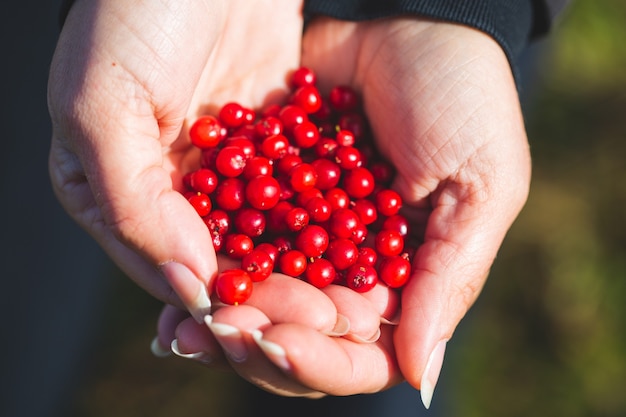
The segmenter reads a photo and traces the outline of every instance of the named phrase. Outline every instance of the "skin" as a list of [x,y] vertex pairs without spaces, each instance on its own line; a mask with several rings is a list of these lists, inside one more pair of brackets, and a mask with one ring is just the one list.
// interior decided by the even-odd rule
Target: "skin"
[[[213,367],[228,366],[248,380],[276,394],[314,397],[380,391],[405,380],[418,389],[437,376],[439,365],[426,366],[438,342],[448,340],[480,292],[504,236],[526,201],[530,179],[530,156],[515,84],[506,55],[492,38],[472,28],[417,18],[403,18],[354,23],[317,18],[302,35],[301,4],[292,0],[216,1],[167,0],[144,2],[78,0],[73,7],[63,28],[50,71],[49,104],[53,127],[49,167],[54,191],[67,211],[138,285],[168,305],[159,320],[159,342],[166,347],[176,337],[180,354],[204,352]],[[192,120],[232,100],[255,109],[286,97],[286,75],[302,64],[316,71],[323,92],[337,84],[348,84],[360,93],[381,151],[399,168],[394,188],[401,193],[409,216],[424,236],[413,265],[413,276],[402,294],[400,313],[395,293],[382,288],[357,300],[339,289],[305,290],[278,274],[267,279],[246,306],[213,306],[211,327],[194,318],[183,319],[185,310],[198,313],[194,303],[220,267],[204,225],[180,193],[182,175],[197,165],[199,157],[185,133]],[[170,273],[163,265],[173,261],[186,267],[192,275]],[[277,291],[289,292],[281,309],[275,309]],[[268,346],[280,347],[278,356],[268,353]],[[261,343],[252,337],[262,332]]]

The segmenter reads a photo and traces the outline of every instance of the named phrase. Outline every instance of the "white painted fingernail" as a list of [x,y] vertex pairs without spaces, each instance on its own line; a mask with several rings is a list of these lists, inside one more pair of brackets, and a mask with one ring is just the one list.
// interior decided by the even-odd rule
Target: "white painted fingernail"
[[422,401],[426,409],[430,407],[435,387],[437,383],[443,363],[447,340],[441,340],[434,348],[430,355],[420,383],[420,393]]
[[216,323],[212,320],[205,320],[205,322],[231,360],[235,362],[240,363],[246,360],[248,356],[248,349],[243,338],[242,332],[234,326],[222,323]]
[[370,337],[369,338],[365,338],[359,335],[353,334],[347,334],[345,337],[348,339],[358,343],[363,343],[365,344],[370,343],[374,343],[378,341],[381,335],[381,330],[379,327],[376,332]]
[[263,333],[259,330],[252,331],[252,336],[255,341],[259,347],[271,361],[284,371],[289,372],[291,371],[291,365],[287,359],[286,355],[286,351],[279,345],[273,342],[268,341],[263,339]]
[[152,354],[157,357],[162,358],[170,356],[172,352],[170,349],[166,349],[159,341],[158,337],[155,337],[152,341],[150,347]]
[[205,316],[211,314],[211,303],[206,285],[202,283],[196,275],[186,266],[180,263],[173,261],[164,263],[160,267],[162,272],[168,282],[176,292],[187,308],[189,312],[198,323],[203,323]]
[[182,353],[179,348],[177,339],[174,339],[171,344],[171,351],[178,356],[182,358],[194,360],[205,364],[209,364],[213,359],[205,352],[186,353]]
[[349,331],[351,326],[349,319],[345,316],[341,314],[337,314],[337,320],[335,325],[332,331],[325,333],[329,336],[335,337],[342,336],[346,335]]

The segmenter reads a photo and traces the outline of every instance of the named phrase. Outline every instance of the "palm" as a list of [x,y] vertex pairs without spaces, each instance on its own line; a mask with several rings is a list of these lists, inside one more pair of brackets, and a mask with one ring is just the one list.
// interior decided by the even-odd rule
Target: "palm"
[[262,0],[259,8],[233,2],[223,5],[216,2],[171,2],[176,14],[162,2],[131,8],[121,1],[95,5],[86,2],[75,5],[67,21],[52,65],[50,81],[50,106],[54,127],[50,164],[53,184],[61,202],[72,216],[89,231],[125,272],[145,289],[165,302],[181,304],[156,271],[154,265],[173,259],[183,262],[199,276],[208,279],[215,271],[215,260],[208,234],[203,231],[201,222],[178,193],[171,191],[179,186],[182,175],[200,161],[185,135],[185,124],[228,100],[236,100],[253,107],[261,106],[268,97],[267,93],[285,90],[284,74],[298,64],[300,50],[301,21],[298,5],[288,1],[270,8]]

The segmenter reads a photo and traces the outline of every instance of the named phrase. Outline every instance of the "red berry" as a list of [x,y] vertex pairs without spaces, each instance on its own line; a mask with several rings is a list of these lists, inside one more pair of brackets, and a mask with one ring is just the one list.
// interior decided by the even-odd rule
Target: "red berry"
[[346,147],[354,145],[355,141],[355,136],[352,132],[352,131],[345,129],[340,129],[337,133],[335,138],[337,142],[340,146],[344,146]]
[[308,263],[307,267],[304,274],[306,281],[318,288],[323,288],[332,283],[336,277],[336,271],[331,262],[323,258],[317,258]]
[[225,128],[216,117],[209,115],[198,117],[198,119],[190,126],[189,133],[191,143],[195,146],[202,149],[211,148],[216,146],[225,138],[227,133]]
[[327,230],[318,225],[306,225],[298,234],[295,239],[295,247],[305,255],[306,257],[311,258],[319,257],[325,252],[329,245],[329,236]]
[[245,199],[245,182],[238,178],[226,178],[219,183],[215,191],[215,201],[219,207],[226,211],[233,211],[238,209],[243,206]]
[[363,167],[357,167],[345,173],[343,181],[344,190],[353,198],[364,198],[370,195],[374,189],[375,185],[374,179],[370,171]]
[[310,69],[306,67],[300,67],[294,71],[291,77],[291,86],[296,88],[304,86],[311,86],[316,84],[316,76],[315,72]]
[[359,248],[357,263],[364,264],[372,266],[375,266],[378,258],[376,251],[370,247],[364,246]]
[[217,186],[218,179],[217,174],[213,171],[207,168],[201,168],[191,173],[192,174],[189,176],[190,186],[193,190],[207,194],[211,194]]
[[249,180],[255,177],[260,175],[264,175],[271,176],[273,173],[273,165],[269,159],[263,156],[254,156],[247,161],[243,172],[244,179]]
[[283,124],[284,130],[288,132],[292,132],[293,128],[297,125],[302,123],[307,120],[308,120],[308,116],[305,110],[296,105],[290,104],[282,107],[279,113],[279,118]]
[[313,197],[308,200],[305,205],[305,209],[309,212],[310,219],[315,222],[319,223],[323,223],[329,219],[332,212],[332,208],[328,202],[322,197]]
[[361,293],[371,290],[378,282],[378,276],[375,268],[369,265],[359,264],[355,264],[348,269],[345,274],[346,284],[349,288]]
[[376,193],[375,197],[376,207],[378,212],[385,216],[392,216],[397,214],[402,205],[402,200],[400,196],[396,191],[389,189],[384,189]]
[[214,209],[206,216],[203,219],[209,230],[212,236],[219,235],[225,235],[229,232],[230,228],[230,219],[228,214],[224,210],[218,209]]
[[327,190],[337,186],[339,182],[341,174],[341,169],[338,164],[328,159],[321,158],[313,161],[311,164],[315,170],[317,176],[316,187],[321,190]]
[[[330,189],[325,192],[323,196],[329,203],[331,205],[332,211],[336,210],[340,208],[348,208],[350,204],[350,198],[346,192],[340,188],[336,187]],[[319,176],[318,179],[319,182]]]
[[380,254],[384,256],[394,256],[399,255],[402,251],[404,247],[404,240],[401,234],[394,230],[382,230],[376,234],[375,241],[375,245],[376,251]]
[[398,288],[403,286],[409,279],[411,271],[411,266],[409,260],[402,256],[393,256],[391,257],[387,257],[383,259],[379,266],[379,278],[391,288]]
[[196,211],[199,216],[203,217],[209,214],[211,210],[212,206],[211,199],[205,194],[200,192],[194,193],[196,194],[191,194],[188,198],[188,200]]
[[407,219],[403,215],[397,214],[389,217],[385,219],[383,223],[381,228],[384,229],[394,230],[400,233],[404,237],[408,235],[409,224]]
[[278,117],[271,116],[267,116],[259,120],[255,125],[255,129],[257,134],[259,138],[263,139],[269,136],[282,134],[283,130],[283,126],[282,123]]
[[286,213],[284,219],[287,226],[291,231],[299,231],[309,224],[310,217],[308,211],[301,207],[294,207]]
[[339,85],[332,88],[329,94],[329,102],[331,107],[340,112],[345,112],[353,110],[359,105],[359,98],[355,91],[351,87],[343,85]]
[[313,85],[305,85],[297,88],[293,93],[290,101],[296,105],[303,109],[306,113],[311,114],[317,112],[321,107],[322,103],[322,99],[320,94],[317,88]]
[[350,170],[357,167],[362,166],[362,157],[360,152],[358,149],[351,146],[338,146],[334,154],[334,160],[341,168],[346,170]]
[[245,187],[245,192],[246,200],[251,206],[260,210],[268,210],[275,206],[280,201],[280,185],[274,177],[266,175],[260,175],[250,180]]
[[257,282],[262,281],[268,278],[272,272],[274,267],[274,261],[269,253],[265,249],[257,247],[242,258],[241,264],[241,268],[248,273],[253,282]]
[[231,305],[237,305],[243,303],[249,299],[252,293],[253,285],[252,279],[244,270],[238,269],[233,269],[220,272],[215,279],[215,292],[218,297],[223,303]]
[[220,110],[218,115],[219,119],[225,126],[232,127],[237,127],[243,124],[245,120],[245,112],[243,107],[239,104],[235,102],[231,102],[224,105]]
[[232,233],[226,235],[224,243],[224,249],[229,256],[236,259],[240,259],[253,250],[254,244],[252,240],[249,236],[242,233]]
[[243,172],[246,164],[246,156],[242,148],[235,146],[225,146],[217,154],[215,163],[217,171],[221,174],[227,177],[237,177]]
[[290,180],[290,184],[292,188],[295,192],[301,192],[315,187],[317,179],[317,173],[315,169],[311,164],[306,163],[302,163],[293,167],[289,172]]
[[266,137],[261,143],[260,146],[260,150],[261,154],[271,160],[280,158],[287,153],[289,145],[288,139],[284,135],[280,134],[277,134]]
[[375,204],[371,201],[367,199],[359,199],[352,202],[351,209],[359,216],[360,221],[366,225],[370,225],[376,221],[378,217],[378,215]]
[[242,233],[252,238],[260,237],[264,232],[266,228],[266,219],[263,212],[257,209],[250,207],[243,207],[234,214],[234,224],[238,232]]
[[307,266],[307,260],[305,255],[301,252],[297,250],[293,249],[287,251],[279,256],[279,268],[281,272],[287,275],[294,277],[298,277],[302,275],[305,271]]
[[323,256],[327,259],[334,265],[337,270],[344,270],[355,264],[358,258],[359,251],[355,243],[349,239],[341,238],[336,238],[331,240]]
[[350,238],[360,222],[360,220],[356,212],[348,208],[343,208],[332,211],[328,224],[330,233],[336,237],[345,238]]
[[310,148],[314,146],[318,141],[320,137],[318,128],[313,122],[305,121],[293,127],[292,134],[295,145],[301,148]]

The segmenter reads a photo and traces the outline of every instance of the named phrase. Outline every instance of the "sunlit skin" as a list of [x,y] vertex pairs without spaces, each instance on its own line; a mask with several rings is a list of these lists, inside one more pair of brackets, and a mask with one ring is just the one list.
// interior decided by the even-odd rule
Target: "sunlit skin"
[[[502,240],[526,200],[530,178],[530,157],[515,84],[506,56],[493,38],[471,28],[413,17],[353,23],[317,18],[304,32],[299,2],[290,0],[220,1],[164,0],[133,5],[121,0],[103,2],[83,1],[75,3],[66,22],[51,66],[49,99],[53,130],[49,165],[53,187],[65,209],[139,286],[168,305],[159,323],[161,344],[165,346],[176,336],[180,352],[205,352],[214,358],[209,367],[227,364],[244,378],[276,394],[304,396],[342,395],[383,390],[405,379],[419,390],[430,354],[440,341],[448,340],[480,292]],[[176,309],[192,309],[201,288],[210,287],[218,265],[207,228],[179,191],[183,175],[198,165],[199,155],[185,133],[197,116],[216,111],[223,104],[234,100],[254,109],[285,98],[288,74],[302,64],[314,70],[323,92],[338,84],[348,84],[360,93],[380,150],[399,170],[393,188],[401,194],[405,210],[424,240],[414,258],[412,276],[402,293],[402,314],[395,314],[396,293],[381,286],[364,296],[334,285],[322,289],[276,274],[256,286],[248,304],[235,306],[215,306],[211,330],[198,320],[186,319]],[[239,342],[249,354],[237,361],[222,352],[224,337],[215,333],[216,323],[242,330]],[[189,268],[194,279],[164,277],[159,266],[173,260]],[[268,355],[253,338],[252,330],[262,330],[262,340],[283,348],[285,358]]]

